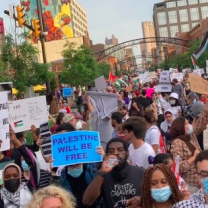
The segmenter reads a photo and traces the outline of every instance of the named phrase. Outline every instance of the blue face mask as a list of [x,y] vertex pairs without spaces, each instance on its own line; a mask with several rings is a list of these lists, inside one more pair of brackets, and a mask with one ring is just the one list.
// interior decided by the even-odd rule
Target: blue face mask
[[201,180],[202,186],[203,184],[204,191],[208,197],[208,178],[205,178]]
[[78,178],[83,172],[83,167],[79,167],[81,168],[72,169],[68,169],[68,174],[70,175],[74,178]]
[[197,101],[198,100],[194,99],[193,103],[196,103]]
[[29,167],[27,163],[24,161],[22,161],[21,164],[24,171],[28,172],[29,171]]
[[166,202],[170,197],[172,193],[170,187],[169,186],[165,187],[156,189],[151,189],[151,195],[153,199],[157,202],[161,203],[162,202]]

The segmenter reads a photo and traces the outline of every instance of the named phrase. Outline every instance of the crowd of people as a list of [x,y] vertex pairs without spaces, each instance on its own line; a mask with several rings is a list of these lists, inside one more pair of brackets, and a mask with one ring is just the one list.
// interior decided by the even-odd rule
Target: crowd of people
[[[157,80],[142,84],[139,79],[135,82],[131,82],[129,76],[118,89],[110,82],[104,92],[98,92],[90,87],[85,91],[79,86],[77,93],[77,98],[73,95],[71,100],[62,97],[61,92],[58,88],[54,100],[58,109],[56,118],[50,117],[55,123],[51,128],[51,134],[58,134],[82,130],[99,131],[101,145],[96,150],[97,154],[101,154],[104,162],[98,163],[87,163],[68,165],[60,169],[52,167],[53,158],[49,156],[44,158],[46,162],[50,164],[50,171],[41,169],[35,153],[41,149],[42,139],[38,128],[31,126],[33,145],[26,145],[25,133],[15,133],[10,126],[10,133],[11,149],[0,153],[0,163],[7,163],[2,172],[2,182],[0,190],[1,208],[109,208],[191,208],[199,207],[204,208],[208,207],[208,138],[207,134],[208,114],[208,97],[205,91],[203,95],[191,91],[187,73],[180,83],[176,78],[172,82],[172,92],[157,92]],[[78,112],[74,112],[72,106],[76,101]]]

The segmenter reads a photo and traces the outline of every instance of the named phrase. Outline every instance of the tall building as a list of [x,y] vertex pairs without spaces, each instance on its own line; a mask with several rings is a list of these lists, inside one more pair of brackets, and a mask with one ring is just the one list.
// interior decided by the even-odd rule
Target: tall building
[[[142,28],[143,34],[143,38],[155,37],[155,31],[153,22],[149,21],[144,21],[146,22],[142,22]],[[150,57],[153,53],[153,51],[156,47],[156,43],[142,43],[141,45],[140,43],[141,55],[147,56],[149,55]],[[142,58],[142,63],[146,63],[148,61],[152,61],[152,59],[147,58],[143,57],[145,58]]]
[[5,35],[4,22],[2,18],[0,18],[0,53],[1,55],[2,48],[4,44],[5,39]]
[[201,22],[208,17],[208,0],[171,0],[173,1],[168,1],[157,3],[154,5],[153,14],[154,21],[155,31],[157,37],[175,37],[176,33],[179,32],[186,32],[191,30],[196,25]]
[[74,32],[74,36],[77,37],[81,36],[85,36],[88,31],[88,23],[87,14],[85,10],[83,8],[78,2],[77,0],[71,0],[71,6],[72,20]]
[[113,34],[111,39],[108,39],[107,36],[105,40],[105,44],[106,46],[113,45],[117,45],[118,44],[118,40]]

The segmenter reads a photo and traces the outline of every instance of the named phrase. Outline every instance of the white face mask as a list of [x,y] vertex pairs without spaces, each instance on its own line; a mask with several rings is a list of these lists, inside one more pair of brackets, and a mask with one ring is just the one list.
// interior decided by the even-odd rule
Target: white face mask
[[176,101],[175,100],[171,100],[169,101],[171,105],[175,105],[176,103]]
[[80,121],[79,120],[76,124],[76,128],[75,126],[76,130],[78,130],[82,129],[82,122]]

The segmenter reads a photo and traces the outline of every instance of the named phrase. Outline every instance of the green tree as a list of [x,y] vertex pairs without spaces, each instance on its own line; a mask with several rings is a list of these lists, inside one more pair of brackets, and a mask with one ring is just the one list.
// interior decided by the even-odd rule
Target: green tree
[[106,64],[102,63],[98,64],[96,61],[94,57],[91,49],[83,45],[78,48],[79,49],[75,49],[75,45],[74,43],[70,43],[68,42],[65,46],[65,48],[62,54],[64,58],[64,69],[61,73],[60,76],[60,80],[62,83],[69,84],[72,86],[77,86],[81,85],[84,86],[92,84],[95,78],[99,77],[100,75],[104,75],[107,79],[110,68],[111,67]]
[[50,65],[48,64],[42,64],[37,62],[37,57],[38,53],[37,49],[30,44],[26,41],[16,44],[12,36],[9,35],[5,37],[5,44],[2,50],[0,66],[0,71],[1,81],[12,81],[15,88],[19,91],[18,94],[20,95],[25,92],[26,88],[32,85],[42,84],[47,81],[50,81],[55,78],[53,73],[49,71]]

